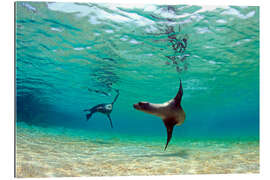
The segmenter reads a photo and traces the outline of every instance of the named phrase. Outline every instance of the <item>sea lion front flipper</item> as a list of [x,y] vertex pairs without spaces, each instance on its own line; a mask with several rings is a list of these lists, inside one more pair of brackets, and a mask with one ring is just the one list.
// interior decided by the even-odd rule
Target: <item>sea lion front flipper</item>
[[167,140],[166,145],[164,149],[164,151],[165,151],[170,141],[172,136],[173,130],[174,127],[177,123],[174,118],[166,118],[168,119],[163,119],[163,121],[166,127],[167,131]]
[[183,90],[181,80],[180,81],[180,85],[179,90],[177,94],[174,99],[175,101],[175,103],[176,107],[180,107],[181,105],[181,101],[183,94]]
[[114,99],[112,103],[111,102],[112,106],[116,101],[119,96],[120,92],[119,94],[119,90],[114,90],[118,93],[117,94]]
[[110,120],[111,128],[113,128],[113,126],[111,118],[109,114],[107,114],[108,119]]

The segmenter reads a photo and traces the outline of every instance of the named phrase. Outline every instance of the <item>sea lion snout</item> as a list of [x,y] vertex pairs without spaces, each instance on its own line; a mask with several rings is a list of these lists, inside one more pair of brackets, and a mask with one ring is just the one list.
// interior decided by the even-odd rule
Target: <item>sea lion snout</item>
[[133,104],[133,107],[136,109],[140,108],[139,107],[138,102],[137,104]]
[[136,104],[133,104],[133,107],[138,110],[147,110],[149,107],[149,103],[147,102],[140,102]]

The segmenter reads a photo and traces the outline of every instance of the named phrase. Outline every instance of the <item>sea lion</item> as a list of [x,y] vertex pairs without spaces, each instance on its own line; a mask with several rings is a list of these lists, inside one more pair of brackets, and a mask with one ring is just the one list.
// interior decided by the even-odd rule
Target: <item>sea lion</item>
[[178,92],[176,96],[172,99],[162,104],[155,104],[147,102],[140,102],[136,104],[133,105],[135,109],[160,117],[163,121],[167,129],[167,142],[164,151],[165,151],[171,139],[173,131],[174,126],[176,125],[180,125],[184,122],[185,118],[185,113],[181,105],[181,101],[183,94],[183,90],[181,80],[180,81],[180,87]]
[[89,109],[86,109],[84,110],[85,112],[90,111],[90,113],[85,115],[87,116],[86,117],[87,121],[89,120],[94,113],[99,112],[107,115],[108,118],[110,122],[111,126],[111,128],[113,128],[112,119],[111,121],[110,113],[112,112],[113,108],[113,106],[119,95],[119,91],[117,90],[116,89],[117,94],[114,99],[112,103],[107,103],[99,104]]

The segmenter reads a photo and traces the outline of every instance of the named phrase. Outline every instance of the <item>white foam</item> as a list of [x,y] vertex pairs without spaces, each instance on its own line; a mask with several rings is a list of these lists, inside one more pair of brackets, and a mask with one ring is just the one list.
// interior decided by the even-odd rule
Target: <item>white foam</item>
[[110,33],[114,33],[114,31],[112,30],[105,30],[105,32]]
[[64,30],[57,28],[51,27],[50,29],[53,31],[62,32]]
[[84,48],[80,47],[76,47],[78,48],[74,48],[74,50],[79,51],[84,50]]
[[135,44],[139,44],[141,42],[136,41],[138,40],[133,39],[129,41],[130,43]]
[[222,24],[226,23],[228,22],[222,19],[220,19],[215,22]]
[[239,10],[233,8],[229,8],[229,9],[221,13],[221,15],[233,15],[238,17],[239,18],[243,19],[247,19],[254,16],[255,15],[255,11],[252,11],[248,13],[245,15],[240,13],[240,11],[237,11]]
[[202,34],[206,33],[210,33],[211,32],[208,27],[197,27],[196,29],[198,33]]

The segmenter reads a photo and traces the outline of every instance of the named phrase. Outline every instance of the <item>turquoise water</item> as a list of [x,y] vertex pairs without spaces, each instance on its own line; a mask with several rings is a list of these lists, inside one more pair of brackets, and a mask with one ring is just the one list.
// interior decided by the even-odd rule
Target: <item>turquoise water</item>
[[[175,148],[183,145],[182,140],[192,146],[189,142],[199,139],[202,144],[226,140],[228,142],[255,141],[258,148],[259,132],[259,7],[214,6],[168,5],[135,5],[72,3],[16,2],[16,9],[16,116],[17,128],[25,130],[17,131],[17,143],[18,149],[22,148],[19,144],[22,139],[31,137],[31,129],[41,129],[37,132],[48,134],[54,129],[57,133],[70,132],[65,135],[71,137],[81,133],[84,138],[93,137],[97,133],[102,142],[110,137],[115,144],[119,143],[119,139],[128,143],[131,139],[133,146],[120,142],[123,148],[128,147],[127,151],[134,152],[133,148],[144,151],[145,144],[155,143],[155,153],[163,151],[166,138],[166,129],[160,118],[135,110],[132,104],[142,101],[161,103],[168,101],[176,95],[179,87],[179,80],[181,78],[184,92],[182,100],[182,106],[186,114],[186,119],[182,126],[174,128],[173,137],[168,148],[169,153]],[[83,110],[99,104],[112,102],[118,89],[120,93],[112,111],[111,116],[114,126],[112,130],[106,116],[97,113],[87,122]],[[177,44],[187,45],[184,49],[176,48]],[[171,174],[165,170],[162,174]],[[73,175],[80,177],[81,173]],[[215,148],[211,145],[208,150]],[[249,172],[249,168],[242,172]],[[23,136],[21,132],[27,132]],[[227,171],[230,173],[239,171]]]

